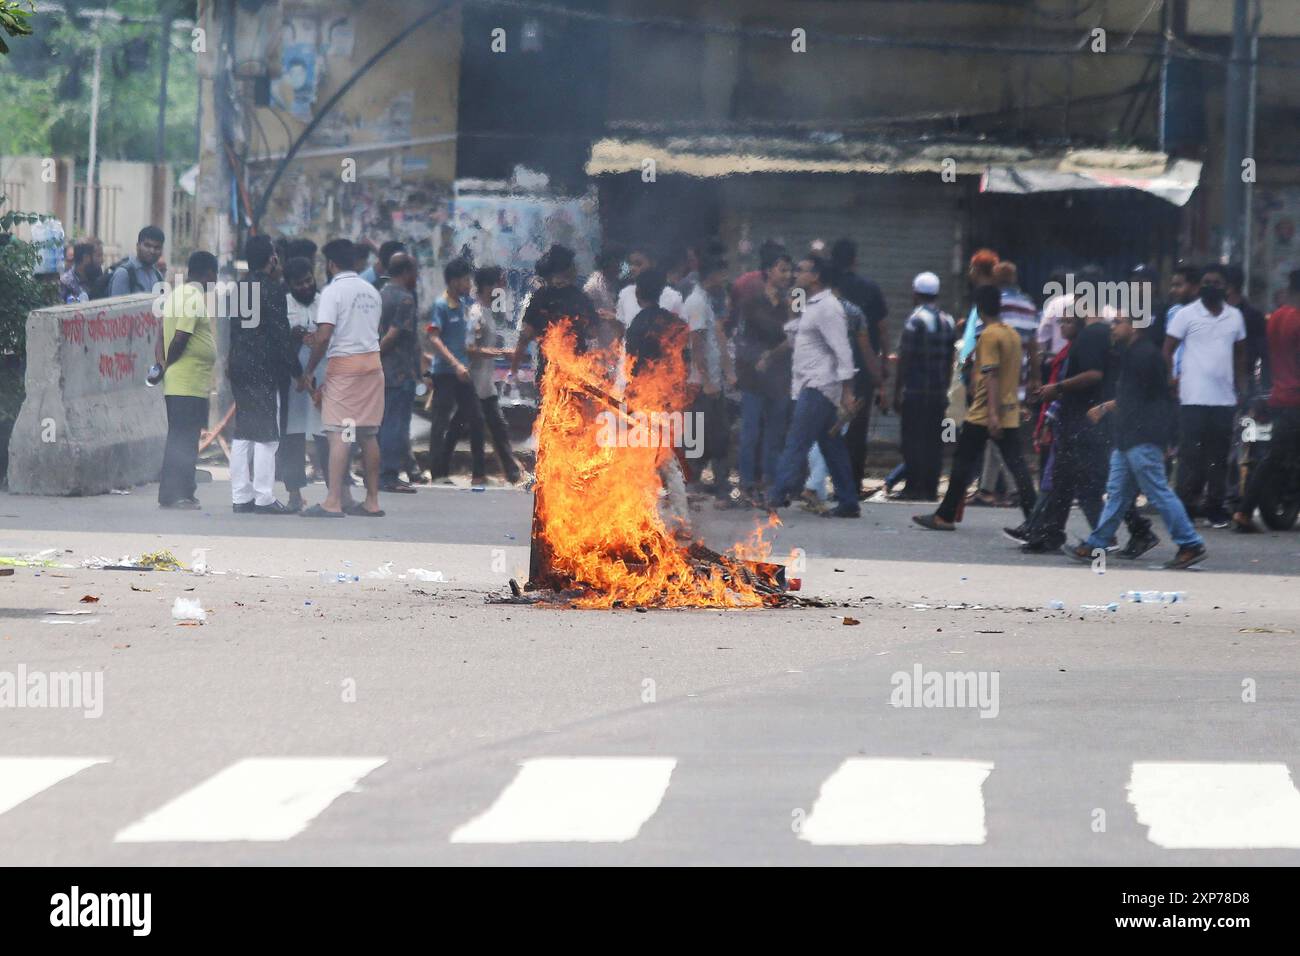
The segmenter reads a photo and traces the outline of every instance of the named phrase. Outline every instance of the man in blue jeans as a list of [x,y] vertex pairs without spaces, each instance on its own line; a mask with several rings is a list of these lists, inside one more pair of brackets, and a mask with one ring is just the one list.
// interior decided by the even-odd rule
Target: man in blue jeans
[[791,394],[796,403],[776,477],[769,496],[769,508],[788,506],[790,497],[802,487],[809,450],[817,443],[830,472],[838,507],[824,514],[830,517],[858,518],[860,514],[857,489],[842,428],[858,410],[853,387],[855,367],[843,308],[830,290],[830,265],[818,256],[807,256],[799,262],[795,275],[795,287],[802,292],[803,304],[793,350]]
[[740,315],[736,338],[736,376],[741,395],[741,423],[738,462],[742,497],[756,503],[761,501],[760,484],[772,485],[775,480],[787,431],[790,407],[790,349],[785,331],[790,315],[789,291],[793,273],[791,258],[779,247],[766,248],[761,270],[762,287],[745,298],[733,291],[733,307]]
[[1115,399],[1094,406],[1087,415],[1094,424],[1114,412],[1115,449],[1111,452],[1105,509],[1091,535],[1078,545],[1062,549],[1069,557],[1088,564],[1100,548],[1103,553],[1140,490],[1157,509],[1179,551],[1164,567],[1183,570],[1204,560],[1208,554],[1203,541],[1195,529],[1182,502],[1169,487],[1165,472],[1164,452],[1172,410],[1169,397],[1167,367],[1158,349],[1135,331],[1131,317],[1122,316],[1112,324],[1112,334],[1123,355]]

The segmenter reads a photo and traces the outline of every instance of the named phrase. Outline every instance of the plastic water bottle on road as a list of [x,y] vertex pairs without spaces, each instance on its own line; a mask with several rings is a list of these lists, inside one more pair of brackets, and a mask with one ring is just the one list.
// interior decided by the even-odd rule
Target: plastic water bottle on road
[[1180,591],[1168,592],[1152,590],[1140,591],[1131,590],[1124,592],[1121,596],[1122,600],[1134,603],[1146,603],[1167,604],[1182,603],[1187,600],[1185,593]]

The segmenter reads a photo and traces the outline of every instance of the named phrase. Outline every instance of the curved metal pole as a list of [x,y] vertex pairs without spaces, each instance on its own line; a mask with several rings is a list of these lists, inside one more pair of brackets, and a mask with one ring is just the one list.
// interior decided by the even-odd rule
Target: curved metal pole
[[358,81],[379,61],[427,22],[446,11],[452,0],[443,0],[435,8],[421,15],[399,34],[391,39],[365,62],[319,109],[297,139],[293,142],[275,170],[268,184],[259,197],[252,216],[252,228],[257,230],[276,186],[289,164],[321,121]]

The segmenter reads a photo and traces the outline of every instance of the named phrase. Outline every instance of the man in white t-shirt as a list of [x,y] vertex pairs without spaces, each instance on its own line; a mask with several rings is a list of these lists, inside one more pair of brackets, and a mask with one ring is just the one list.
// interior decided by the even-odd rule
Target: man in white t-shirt
[[[1064,348],[1067,341],[1062,334],[1060,324],[1062,317],[1068,315],[1073,317],[1075,296],[1071,293],[1061,293],[1053,296],[1044,302],[1037,334],[1038,350],[1042,369],[1048,369],[1054,357]],[[1041,376],[1043,381],[1048,380],[1045,371]],[[1052,282],[1058,281],[1054,276]]]
[[[358,253],[350,240],[336,238],[322,248],[330,281],[320,295],[317,314],[317,335],[299,387],[306,390],[312,387],[314,372],[323,358],[329,359],[322,389],[322,421],[330,443],[328,493],[324,502],[300,512],[304,517],[341,517],[345,514],[381,518],[385,513],[379,508],[380,452],[377,437],[383,415],[385,379],[380,357],[379,332],[382,304],[380,293],[357,274],[353,266]],[[352,503],[344,479],[353,441],[362,443],[366,493],[365,504]]]
[[714,497],[717,508],[730,507],[730,486],[729,425],[724,388],[735,386],[735,378],[722,324],[716,316],[711,299],[725,288],[728,279],[726,263],[719,258],[701,262],[698,282],[683,304],[683,312],[690,331],[690,367],[687,382],[697,390],[692,407],[703,427],[703,446],[701,455],[690,463],[697,484],[705,464],[712,464],[713,488],[707,489]]
[[[1180,404],[1177,493],[1191,516],[1203,516],[1216,528],[1228,528],[1231,519],[1224,506],[1227,482],[1227,464],[1241,383],[1245,382],[1244,361],[1245,322],[1239,310],[1225,303],[1226,285],[1221,269],[1215,264],[1203,270],[1198,299],[1182,307],[1169,318],[1163,350],[1166,361],[1172,366],[1174,353],[1181,347],[1177,381]],[[1204,507],[1195,509],[1204,489]]]
[[[635,288],[635,279],[643,271],[656,266],[656,257],[650,253],[646,247],[636,247],[627,258],[631,281],[619,292],[616,308],[616,319],[623,329],[625,334],[632,321],[641,310],[637,302]],[[662,308],[679,317],[683,317],[684,300],[679,292],[670,285],[666,285],[658,303]]]

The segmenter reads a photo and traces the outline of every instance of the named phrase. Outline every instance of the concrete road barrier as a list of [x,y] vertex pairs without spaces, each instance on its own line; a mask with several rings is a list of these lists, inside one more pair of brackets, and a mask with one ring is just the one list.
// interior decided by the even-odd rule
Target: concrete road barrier
[[83,495],[107,493],[110,489],[158,480],[167,430],[165,406],[160,388],[147,388],[146,377],[154,361],[155,341],[162,331],[162,320],[153,314],[153,294],[141,294],[78,304],[57,306],[30,312],[27,322],[25,398],[10,438],[8,480],[11,493],[49,495]]

